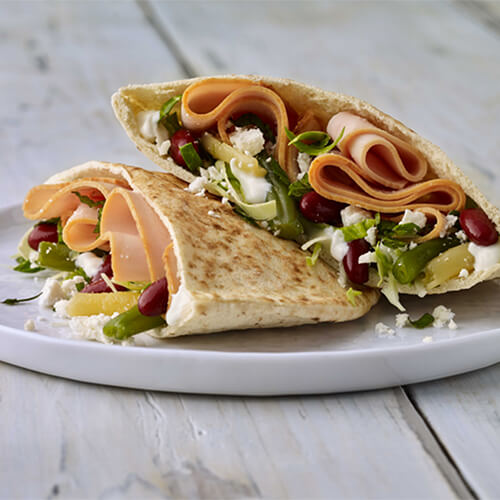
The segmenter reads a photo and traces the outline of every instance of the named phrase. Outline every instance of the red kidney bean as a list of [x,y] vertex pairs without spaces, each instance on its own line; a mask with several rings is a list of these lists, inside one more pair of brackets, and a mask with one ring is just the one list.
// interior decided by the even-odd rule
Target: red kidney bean
[[299,205],[300,211],[307,219],[317,223],[324,223],[335,224],[340,221],[340,210],[345,206],[337,202],[323,197],[314,191],[310,191],[302,196]]
[[100,275],[104,274],[110,278],[114,277],[113,276],[112,267],[111,254],[107,254],[104,259],[96,274],[92,277],[92,282],[102,279]]
[[197,140],[189,130],[185,129],[179,129],[171,138],[171,145],[169,151],[169,153],[177,164],[186,168],[186,164],[181,154],[180,149],[183,146],[191,142],[198,153],[200,152],[200,148]]
[[140,313],[146,316],[158,316],[165,313],[168,305],[168,291],[166,278],[163,278],[154,282],[147,288],[143,291],[138,300],[138,308]]
[[353,283],[362,284],[369,280],[369,264],[360,264],[358,261],[359,257],[370,250],[369,244],[363,239],[359,239],[348,242],[348,250],[343,260],[344,268],[348,277]]
[[459,220],[462,228],[470,240],[478,245],[487,246],[494,244],[498,241],[498,234],[494,225],[483,210],[476,208],[461,210]]
[[41,223],[34,227],[28,237],[28,243],[31,248],[38,251],[39,244],[44,241],[56,243],[58,242],[58,233],[56,224],[48,223]]
[[[80,293],[109,293],[113,291],[102,277],[101,279],[93,280],[82,289]],[[114,284],[116,291],[124,291],[128,289],[118,284]]]

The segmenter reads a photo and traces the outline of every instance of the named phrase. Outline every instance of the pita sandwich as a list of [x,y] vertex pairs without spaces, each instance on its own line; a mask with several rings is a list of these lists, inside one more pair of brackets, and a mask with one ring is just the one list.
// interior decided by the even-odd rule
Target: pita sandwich
[[[293,239],[309,249],[321,244],[320,257],[347,275],[347,287],[353,282],[380,288],[399,309],[398,293],[426,295],[470,288],[480,282],[500,276],[500,212],[439,148],[387,114],[356,98],[323,90],[285,79],[235,75],[184,80],[157,84],[132,85],[119,89],[111,99],[115,114],[131,139],[144,154],[163,169],[190,183],[191,190],[205,190],[228,198],[235,208],[278,236]],[[279,189],[279,180],[288,188],[288,194],[295,204],[298,230],[280,232],[280,215],[287,202]],[[278,216],[264,204],[274,200],[278,203]],[[253,217],[248,205],[257,206],[258,217]],[[194,148],[199,153],[196,162],[191,161]]]
[[[339,283],[337,273],[319,260],[314,266],[307,265],[306,254],[292,242],[276,238],[266,231],[247,223],[227,205],[212,197],[198,196],[185,190],[187,184],[171,175],[124,165],[91,161],[55,175],[44,184],[32,188],[25,198],[23,209],[27,219],[53,224],[59,223],[60,240],[44,241],[38,248],[40,264],[65,247],[67,259],[80,265],[84,256],[95,260],[95,253],[110,255],[110,271],[107,277],[98,271],[89,271],[81,264],[92,282],[62,305],[70,316],[107,314],[104,303],[108,300],[114,301],[111,310],[123,313],[141,303],[141,297],[160,282],[166,279],[166,288],[163,293],[166,309],[151,316],[160,316],[157,328],[151,331],[154,336],[165,337],[251,328],[290,326],[322,322],[339,322],[355,319],[365,314],[378,300],[378,291],[363,288],[349,297]],[[106,285],[125,287],[111,293],[84,293],[93,291],[95,277],[104,279]],[[116,335],[120,339],[129,337],[130,331]],[[125,305],[115,303],[124,296]]]

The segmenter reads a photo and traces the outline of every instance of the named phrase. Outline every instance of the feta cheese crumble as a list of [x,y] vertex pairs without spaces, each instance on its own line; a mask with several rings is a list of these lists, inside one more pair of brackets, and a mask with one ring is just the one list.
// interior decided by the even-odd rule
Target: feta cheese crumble
[[340,212],[342,222],[343,226],[349,226],[363,221],[364,220],[372,218],[371,213],[365,210],[352,205],[349,205]]
[[380,322],[375,325],[375,331],[379,337],[391,337],[395,334],[395,330],[391,328],[387,325],[382,322]]
[[25,321],[24,326],[24,330],[29,331],[36,331],[36,327],[35,323],[33,319],[29,319]]
[[456,324],[453,320],[455,313],[448,308],[443,305],[438,305],[433,311],[432,315],[434,318],[433,327],[438,328],[442,328],[446,325],[451,329],[456,329]]
[[250,156],[255,156],[263,150],[265,144],[265,140],[262,131],[258,128],[254,127],[250,128],[236,127],[234,132],[229,137],[230,141],[234,148],[241,152]]
[[38,300],[40,306],[50,308],[58,301],[66,298],[66,295],[63,291],[60,282],[54,278],[51,277],[46,280],[41,292],[41,295]]
[[72,317],[69,323],[70,328],[74,336],[88,340],[94,340],[103,343],[114,343],[113,339],[108,338],[103,332],[104,325],[111,319],[119,315],[115,313],[111,316],[106,315],[101,313],[101,314],[89,316],[78,316]]
[[429,343],[433,342],[433,337],[431,336],[425,336],[424,338],[423,336],[422,342],[425,343]]
[[426,224],[427,220],[426,216],[422,212],[409,210],[407,209],[404,213],[403,217],[400,222],[400,224],[413,223],[417,225],[418,227],[423,228]]
[[458,219],[456,215],[448,214],[450,215],[446,215],[444,228],[442,229],[440,233],[440,237],[443,238],[448,234],[450,229],[453,228],[455,224]]
[[402,328],[409,324],[409,315],[406,313],[399,313],[401,314],[396,314],[395,319],[395,323],[397,328]]
[[214,211],[213,210],[209,210],[208,213],[208,215],[218,218],[222,217]]
[[205,177],[199,176],[201,177],[197,177],[184,189],[187,191],[193,193],[205,192],[205,187],[207,183],[207,179]]
[[312,159],[310,155],[306,153],[302,152],[299,152],[297,156],[297,164],[299,168],[300,174],[302,175],[301,179],[304,174],[308,172]]
[[83,269],[86,275],[90,278],[96,275],[99,269],[103,262],[103,259],[97,256],[91,252],[85,252],[80,254],[79,254],[75,260],[75,264]]
[[455,235],[462,243],[466,242],[468,238],[466,234],[463,230],[460,230],[456,232]]
[[330,252],[333,258],[334,258],[338,261],[342,261],[348,251],[348,245],[345,241],[343,233],[341,230],[334,230],[331,240]]
[[376,253],[374,252],[367,252],[359,256],[358,261],[359,264],[366,264],[375,263],[377,262]]
[[486,246],[481,246],[476,244],[472,242],[469,243],[468,248],[469,252],[473,255],[475,259],[474,264],[474,270],[479,271],[486,270],[500,262],[500,241],[492,245]]
[[374,226],[367,230],[367,234],[365,238],[365,239],[373,248],[376,244],[377,240],[376,241],[377,232],[377,228]]

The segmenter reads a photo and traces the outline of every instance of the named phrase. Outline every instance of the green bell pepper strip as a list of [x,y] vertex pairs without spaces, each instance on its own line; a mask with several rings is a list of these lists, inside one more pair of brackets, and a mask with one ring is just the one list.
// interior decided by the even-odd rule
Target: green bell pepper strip
[[412,283],[423,270],[427,263],[441,253],[459,244],[459,240],[455,238],[438,238],[422,243],[416,247],[403,253],[396,261],[393,266],[392,272],[397,281],[402,284]]
[[123,340],[142,332],[158,327],[165,326],[166,323],[162,316],[145,316],[140,313],[137,304],[130,309],[120,314],[106,323],[103,328],[103,333],[108,337],[119,340]]
[[63,243],[53,243],[44,241],[40,243],[38,251],[39,251],[38,264],[45,267],[62,271],[74,271],[77,269],[73,259],[75,254]]

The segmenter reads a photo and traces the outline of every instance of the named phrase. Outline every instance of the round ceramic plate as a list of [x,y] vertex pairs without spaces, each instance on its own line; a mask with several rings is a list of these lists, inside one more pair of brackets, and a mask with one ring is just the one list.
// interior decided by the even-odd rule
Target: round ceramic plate
[[[81,381],[149,390],[238,395],[268,395],[324,393],[370,389],[413,383],[461,373],[487,366],[500,361],[500,307],[498,283],[489,281],[470,290],[420,299],[406,296],[403,301],[412,317],[417,317],[442,303],[456,312],[457,330],[427,328],[423,330],[395,328],[395,309],[383,299],[363,318],[352,322],[278,329],[247,330],[208,335],[200,335],[160,341],[143,334],[137,337],[135,346],[108,345],[72,338],[66,321],[54,317],[51,311],[40,309],[36,303],[9,306],[0,304],[0,360],[43,373]],[[11,268],[19,239],[30,225],[23,219],[20,206],[0,211],[0,299],[8,297],[26,297],[40,291],[42,279],[14,272]],[[395,334],[383,336],[375,332],[375,324],[381,321],[395,329]],[[23,326],[27,319],[34,319],[36,332],[24,331]]]

